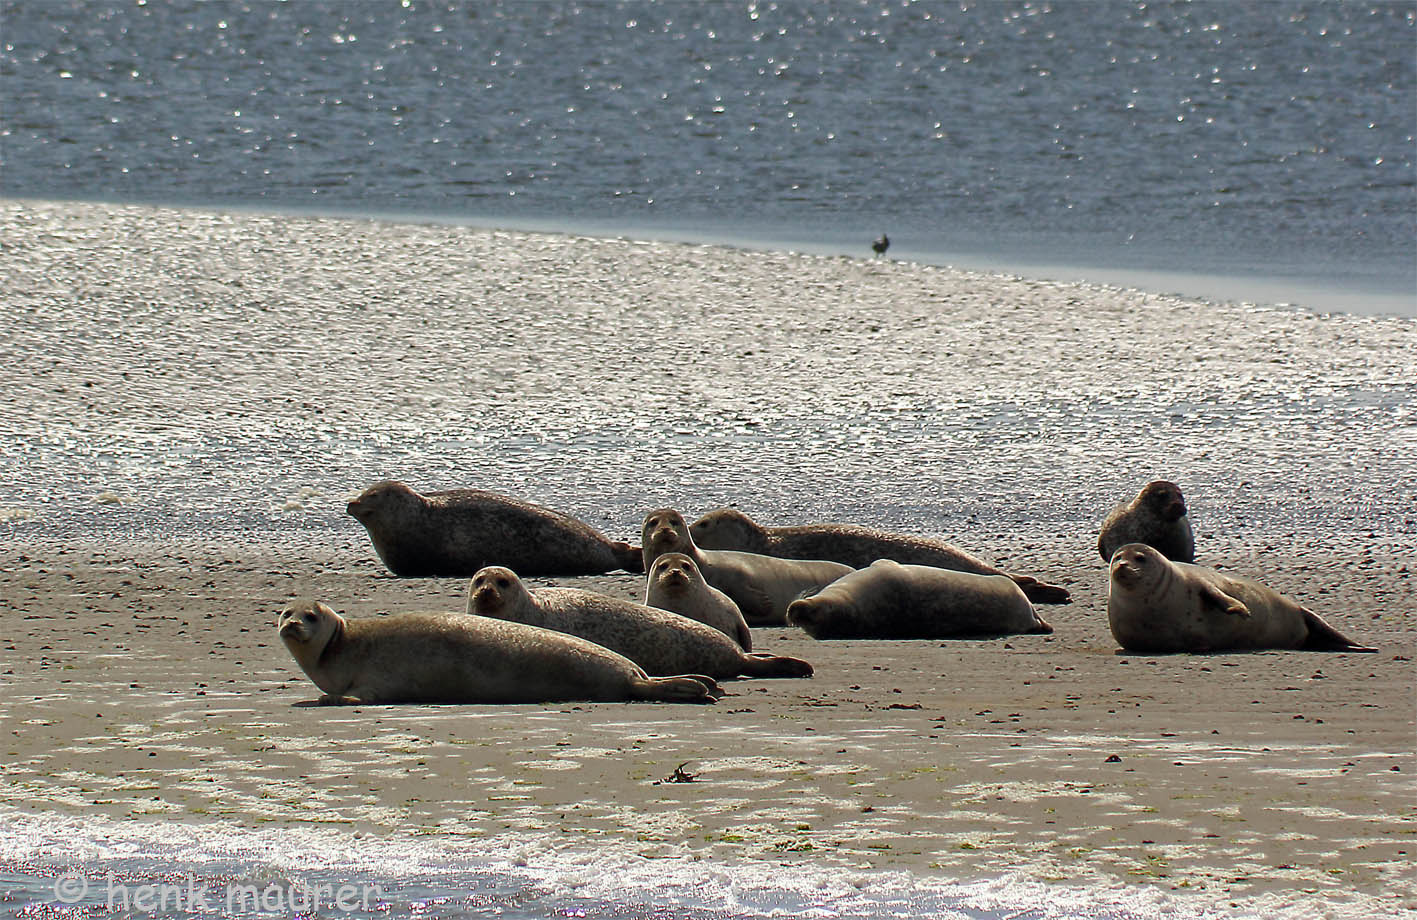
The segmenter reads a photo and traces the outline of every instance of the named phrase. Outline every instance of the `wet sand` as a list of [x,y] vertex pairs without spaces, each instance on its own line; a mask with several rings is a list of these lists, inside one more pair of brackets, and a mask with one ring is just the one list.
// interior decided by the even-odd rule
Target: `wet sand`
[[[333,827],[380,837],[430,838],[447,847],[615,848],[616,852],[788,866],[903,869],[922,877],[987,878],[1006,873],[1102,890],[1139,885],[1194,894],[1197,906],[1359,917],[1417,911],[1413,878],[1417,614],[1413,466],[1396,448],[1412,441],[1414,323],[1311,316],[909,266],[461,230],[6,202],[10,365],[4,379],[34,410],[5,424],[11,497],[0,506],[0,614],[5,650],[0,805],[33,814],[242,827]],[[462,607],[462,581],[389,578],[339,500],[375,478],[411,468],[415,484],[492,486],[566,509],[625,539],[646,507],[675,503],[692,516],[731,498],[769,524],[827,516],[942,535],[992,560],[1072,589],[1073,605],[1041,608],[1056,634],[969,642],[816,642],[791,629],[755,629],[755,648],[807,658],[818,670],[811,681],[738,681],[717,706],[303,707],[318,695],[275,638],[274,612],[293,596],[318,596],[349,615]],[[1153,472],[1184,469],[1203,561],[1264,578],[1379,654],[1119,655],[1105,627],[1105,570],[1094,549],[1096,520]],[[536,287],[544,304],[575,315],[590,354],[578,368],[496,362],[565,340],[570,326],[464,322],[448,333],[416,315],[358,315],[347,330],[286,310],[124,321],[124,305],[223,304],[233,289],[325,304],[336,286],[359,302],[361,264],[382,288],[405,283],[411,239],[430,260],[405,296],[438,303],[439,285]],[[665,374],[644,372],[654,350],[621,351],[632,301],[701,283],[702,272],[742,287],[764,327],[743,326],[727,350],[709,308],[681,341],[669,316],[650,316],[677,362]],[[377,338],[423,328],[440,349],[449,337],[500,336],[491,353],[450,373],[438,348],[379,353]],[[568,282],[552,254],[592,254],[605,273],[593,283]],[[627,575],[562,581],[639,599],[640,580]],[[33,337],[45,313],[115,319]],[[478,261],[512,241],[522,247],[524,276]],[[982,401],[1003,399],[1025,424],[999,423],[968,399],[976,387]],[[834,306],[808,321],[791,270]],[[229,245],[258,238],[270,256],[258,272]],[[148,367],[142,335],[189,359]],[[1112,354],[1096,344],[1110,323],[1134,346]],[[924,349],[960,362],[934,377],[917,358]],[[989,420],[938,422],[942,404]],[[687,761],[695,782],[655,785]],[[480,253],[450,269],[451,240]],[[71,257],[36,263],[48,240]],[[1180,376],[1164,362],[1183,349],[1191,358]],[[568,410],[559,372],[582,399]]]
[[[878,867],[969,879],[1016,871],[1041,880],[1104,886],[1144,884],[1202,893],[1203,902],[1364,912],[1413,908],[1413,664],[1417,590],[1401,564],[1383,559],[1358,570],[1296,558],[1268,560],[1272,583],[1314,601],[1345,629],[1382,649],[1377,655],[1288,652],[1203,656],[1146,656],[1117,653],[1105,627],[1104,572],[1078,551],[1020,560],[1030,571],[1072,586],[1077,603],[1044,609],[1055,636],[955,642],[815,642],[793,629],[755,629],[755,646],[814,662],[813,680],[732,681],[728,696],[712,708],[647,704],[526,707],[303,707],[318,696],[273,635],[274,611],[290,596],[323,596],[348,615],[460,607],[464,584],[458,579],[400,580],[384,574],[358,535],[324,544],[230,547],[206,545],[26,546],[3,551],[8,744],[0,802],[21,808],[135,822],[220,821],[240,826],[333,825],[372,835],[443,835],[459,844],[491,843],[508,834],[551,834],[551,849],[612,846],[650,858],[687,855],[858,870]],[[639,578],[626,575],[568,580],[629,597],[639,594]],[[688,760],[694,783],[655,785]]]

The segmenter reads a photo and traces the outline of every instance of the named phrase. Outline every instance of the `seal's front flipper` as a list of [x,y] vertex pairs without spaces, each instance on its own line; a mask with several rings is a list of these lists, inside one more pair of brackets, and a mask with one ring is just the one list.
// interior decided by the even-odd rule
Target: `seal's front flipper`
[[732,598],[738,604],[746,622],[751,626],[780,625],[785,624],[785,616],[776,614],[772,597],[765,591],[755,585],[745,585],[740,588]]
[[1244,617],[1252,616],[1249,609],[1239,600],[1225,593],[1215,586],[1206,584],[1200,587],[1202,601],[1218,608],[1223,612]]
[[361,705],[364,701],[353,696],[324,694],[318,701],[318,705],[329,706]]

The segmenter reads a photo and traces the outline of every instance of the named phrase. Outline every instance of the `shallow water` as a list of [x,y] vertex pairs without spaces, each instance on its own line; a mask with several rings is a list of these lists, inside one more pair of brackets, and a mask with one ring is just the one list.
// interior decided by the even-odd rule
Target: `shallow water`
[[[639,918],[661,920],[758,920],[762,918],[936,918],[940,920],[1002,920],[1006,918],[1102,920],[1197,920],[1218,915],[1197,904],[1145,889],[1084,889],[1045,885],[1021,877],[969,882],[919,880],[905,873],[824,871],[798,866],[726,865],[688,857],[645,859],[622,853],[615,846],[569,852],[524,836],[488,846],[453,848],[365,836],[360,840],[312,831],[207,831],[190,826],[176,833],[146,833],[133,824],[107,829],[101,841],[91,842],[92,827],[61,843],[53,827],[41,827],[23,816],[12,815],[0,837],[0,906],[16,917],[154,916],[241,917],[462,918]],[[33,855],[50,849],[69,854]],[[1226,917],[1255,916],[1231,910]]]
[[1380,296],[1379,309],[1417,312],[1417,169],[1412,158],[1417,127],[1417,7],[1410,3],[920,3],[689,5],[638,3],[446,3],[86,2],[7,3],[0,71],[6,103],[0,111],[0,193],[13,196],[192,202],[487,218],[509,226],[651,230],[699,239],[754,239],[868,255],[868,241],[887,230],[903,257],[985,267],[1024,265],[1083,266],[1287,282],[1275,299],[1304,303],[1297,292],[1329,286],[1349,293],[1319,306]]

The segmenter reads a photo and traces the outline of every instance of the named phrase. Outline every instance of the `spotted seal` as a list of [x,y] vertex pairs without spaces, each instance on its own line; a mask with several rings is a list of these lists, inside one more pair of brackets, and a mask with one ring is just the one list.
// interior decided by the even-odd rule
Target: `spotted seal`
[[391,573],[400,576],[470,576],[484,566],[500,563],[530,575],[598,574],[620,569],[635,572],[643,571],[639,547],[611,540],[587,524],[565,514],[492,492],[468,488],[419,494],[404,483],[390,480],[372,485],[347,505],[347,512],[365,527],[377,553]]
[[1201,566],[1170,561],[1156,548],[1137,542],[1120,547],[1111,559],[1107,609],[1109,626],[1115,640],[1126,650],[1147,653],[1197,652],[1268,649],[1297,649],[1374,652],[1343,635],[1311,611],[1261,583]]
[[348,621],[325,604],[309,600],[292,603],[281,611],[277,623],[280,638],[305,673],[325,695],[319,701],[325,704],[453,703],[518,703],[650,700],[668,702],[712,703],[722,694],[713,679],[695,675],[652,678],[631,661],[598,645],[561,633],[504,621],[455,613],[409,613]]
[[981,575],[934,567],[901,564],[883,558],[838,580],[813,596],[792,602],[786,619],[817,639],[928,639],[997,636],[1024,633],[1051,633],[1053,628],[1039,617],[1018,584],[1004,575]]
[[694,561],[681,553],[666,553],[655,560],[648,573],[645,605],[667,610],[714,627],[736,641],[744,651],[751,651],[751,632],[738,607],[726,594],[707,584]]
[[1129,543],[1144,543],[1155,548],[1172,561],[1192,563],[1195,557],[1194,539],[1187,508],[1180,488],[1173,482],[1157,480],[1147,484],[1129,504],[1120,505],[1109,514],[1102,524],[1098,541],[1098,550],[1103,559],[1110,562],[1118,548]]

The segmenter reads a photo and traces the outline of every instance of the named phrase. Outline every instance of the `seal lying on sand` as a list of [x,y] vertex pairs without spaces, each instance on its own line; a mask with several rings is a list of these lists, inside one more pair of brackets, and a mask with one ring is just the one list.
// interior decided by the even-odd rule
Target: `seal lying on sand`
[[1314,613],[1259,582],[1199,566],[1169,561],[1159,550],[1138,542],[1121,547],[1111,559],[1107,618],[1113,636],[1124,649],[1139,652],[1198,652],[1264,649],[1298,649],[1373,652],[1338,632]]
[[1103,559],[1110,562],[1117,549],[1129,543],[1141,543],[1154,547],[1174,562],[1193,563],[1195,554],[1194,540],[1182,492],[1174,482],[1158,480],[1147,484],[1130,504],[1120,505],[1109,514],[1102,525],[1098,543],[1098,550]]
[[681,553],[693,560],[707,582],[735,601],[748,625],[784,625],[787,607],[795,599],[812,594],[853,570],[849,565],[823,560],[792,560],[738,551],[702,550],[696,546],[684,518],[675,509],[658,509],[647,514],[642,529],[644,563],[647,571],[659,556],[672,552]]
[[629,658],[650,674],[705,674],[719,679],[744,675],[756,677],[811,677],[812,665],[799,659],[746,653],[719,630],[675,613],[584,590],[565,588],[543,588],[531,593],[515,574],[504,567],[488,567],[476,574],[469,585],[468,612],[571,634],[598,644]]
[[816,639],[926,639],[1007,635],[1021,633],[1052,633],[1052,628],[1038,616],[1019,585],[1003,575],[980,575],[935,567],[904,565],[883,558],[838,580],[813,596],[793,602],[788,609],[788,623],[799,626]]
[[696,620],[717,629],[735,641],[745,651],[751,651],[751,632],[738,607],[726,594],[707,584],[693,560],[681,553],[666,553],[655,560],[648,573],[645,604]]
[[643,571],[639,548],[610,540],[589,525],[567,515],[489,491],[462,489],[420,494],[401,482],[386,481],[374,484],[347,505],[347,512],[365,526],[377,553],[391,573],[401,576],[469,576],[487,565],[502,564],[530,575],[598,574],[620,569],[635,572]]
[[464,614],[413,613],[348,621],[322,603],[302,600],[283,609],[277,622],[280,637],[307,676],[324,692],[323,704],[438,703],[515,703],[646,700],[712,703],[722,694],[713,679],[695,675],[651,679],[630,660],[592,643],[556,632]]
[[1030,576],[1007,573],[942,540],[880,531],[860,526],[843,524],[813,524],[783,527],[764,527],[737,509],[723,508],[704,514],[689,527],[692,538],[701,549],[732,550],[795,559],[818,559],[834,561],[856,568],[864,568],[878,559],[889,559],[901,563],[927,566],[983,575],[1006,575],[1018,583],[1032,603],[1068,603],[1071,597],[1065,588],[1041,582]]

